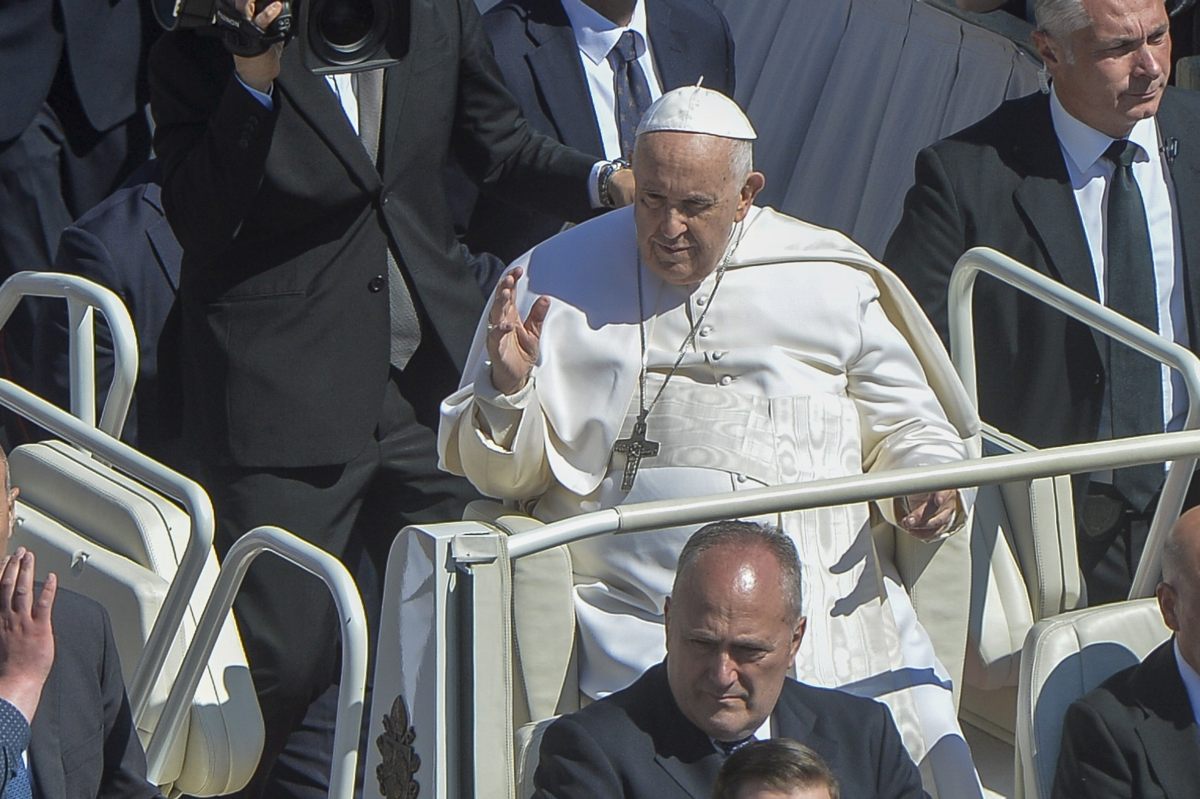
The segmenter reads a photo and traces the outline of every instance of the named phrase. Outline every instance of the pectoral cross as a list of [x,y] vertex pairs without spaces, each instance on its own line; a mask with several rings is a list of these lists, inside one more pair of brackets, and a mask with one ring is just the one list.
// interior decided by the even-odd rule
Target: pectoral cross
[[623,491],[631,491],[643,458],[656,456],[660,448],[659,442],[648,440],[646,436],[647,430],[644,413],[639,415],[628,438],[620,439],[614,444],[614,452],[626,454],[626,460],[621,487]]

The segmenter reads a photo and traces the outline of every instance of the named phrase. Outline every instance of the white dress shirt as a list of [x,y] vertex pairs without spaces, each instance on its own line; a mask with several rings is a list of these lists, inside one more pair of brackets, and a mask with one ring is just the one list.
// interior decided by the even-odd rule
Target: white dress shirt
[[[1184,292],[1182,248],[1180,243],[1175,191],[1161,146],[1156,118],[1148,118],[1137,122],[1127,139],[1141,147],[1132,168],[1146,209],[1153,257],[1160,335],[1185,347],[1189,347]],[[1064,158],[1092,260],[1099,300],[1105,303],[1107,189],[1115,168],[1103,155],[1114,139],[1086,125],[1066,112],[1052,88],[1050,102],[1052,120]],[[1187,394],[1180,376],[1164,365],[1161,369],[1164,429],[1177,430],[1182,428],[1187,409]],[[1102,407],[1100,432],[1105,435],[1111,435],[1111,410],[1106,396]]]
[[645,7],[641,0],[637,0],[628,26],[619,26],[580,0],[560,0],[572,26],[578,47],[606,157],[611,160],[620,157],[621,153],[615,107],[614,72],[607,58],[626,29],[634,32],[639,64],[646,77],[652,102],[662,95],[661,83],[655,66],[648,34]]

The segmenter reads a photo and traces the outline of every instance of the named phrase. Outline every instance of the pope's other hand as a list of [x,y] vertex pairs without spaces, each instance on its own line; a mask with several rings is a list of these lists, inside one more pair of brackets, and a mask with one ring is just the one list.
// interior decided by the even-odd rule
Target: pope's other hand
[[906,500],[896,498],[896,516],[902,529],[917,538],[926,541],[933,541],[950,532],[957,520],[959,503],[957,490],[944,490],[925,494],[910,495]]

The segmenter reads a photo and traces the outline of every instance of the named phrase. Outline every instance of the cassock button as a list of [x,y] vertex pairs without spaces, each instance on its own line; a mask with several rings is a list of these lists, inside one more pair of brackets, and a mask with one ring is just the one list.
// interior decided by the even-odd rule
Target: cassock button
[[377,293],[381,292],[385,284],[385,278],[381,275],[377,275],[368,282],[368,290],[372,293]]
[[703,306],[707,303],[708,299],[708,295],[699,295],[696,300],[697,305]]
[[700,329],[699,334],[700,337],[705,338],[709,336],[712,331],[712,326],[706,325]]
[[729,375],[725,375],[720,378],[719,382],[721,386],[728,386],[733,382],[733,378]]
[[744,483],[748,480],[747,475],[740,473],[736,477],[737,483]]
[[711,355],[712,361],[719,361],[727,354],[723,351],[714,351]]

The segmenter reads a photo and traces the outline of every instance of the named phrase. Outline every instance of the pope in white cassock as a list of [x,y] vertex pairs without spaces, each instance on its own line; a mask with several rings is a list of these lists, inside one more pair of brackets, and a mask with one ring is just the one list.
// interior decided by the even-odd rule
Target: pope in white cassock
[[[468,477],[483,494],[516,502],[548,522],[618,504],[710,494],[964,459],[967,450],[929,386],[927,372],[896,324],[935,342],[934,333],[900,282],[845,236],[752,204],[765,179],[751,168],[753,129],[736,104],[711,90],[691,86],[666,94],[650,108],[639,127],[633,166],[637,189],[635,204],[563,232],[519,259],[501,282],[477,333],[460,390],[443,402],[439,442],[443,468]],[[866,504],[789,513],[765,519],[790,533],[800,552],[808,629],[795,665],[799,680],[877,697],[888,703],[931,792],[956,799],[980,795],[977,780],[958,727],[949,682],[891,564],[876,557]],[[580,689],[597,698],[629,684],[664,655],[663,611],[679,552],[693,530],[681,528],[650,533],[599,537],[571,545],[580,650]],[[959,492],[946,491],[882,504],[882,513],[918,538],[935,539],[961,527],[965,509]],[[946,596],[946,603],[966,603],[967,596]]]

